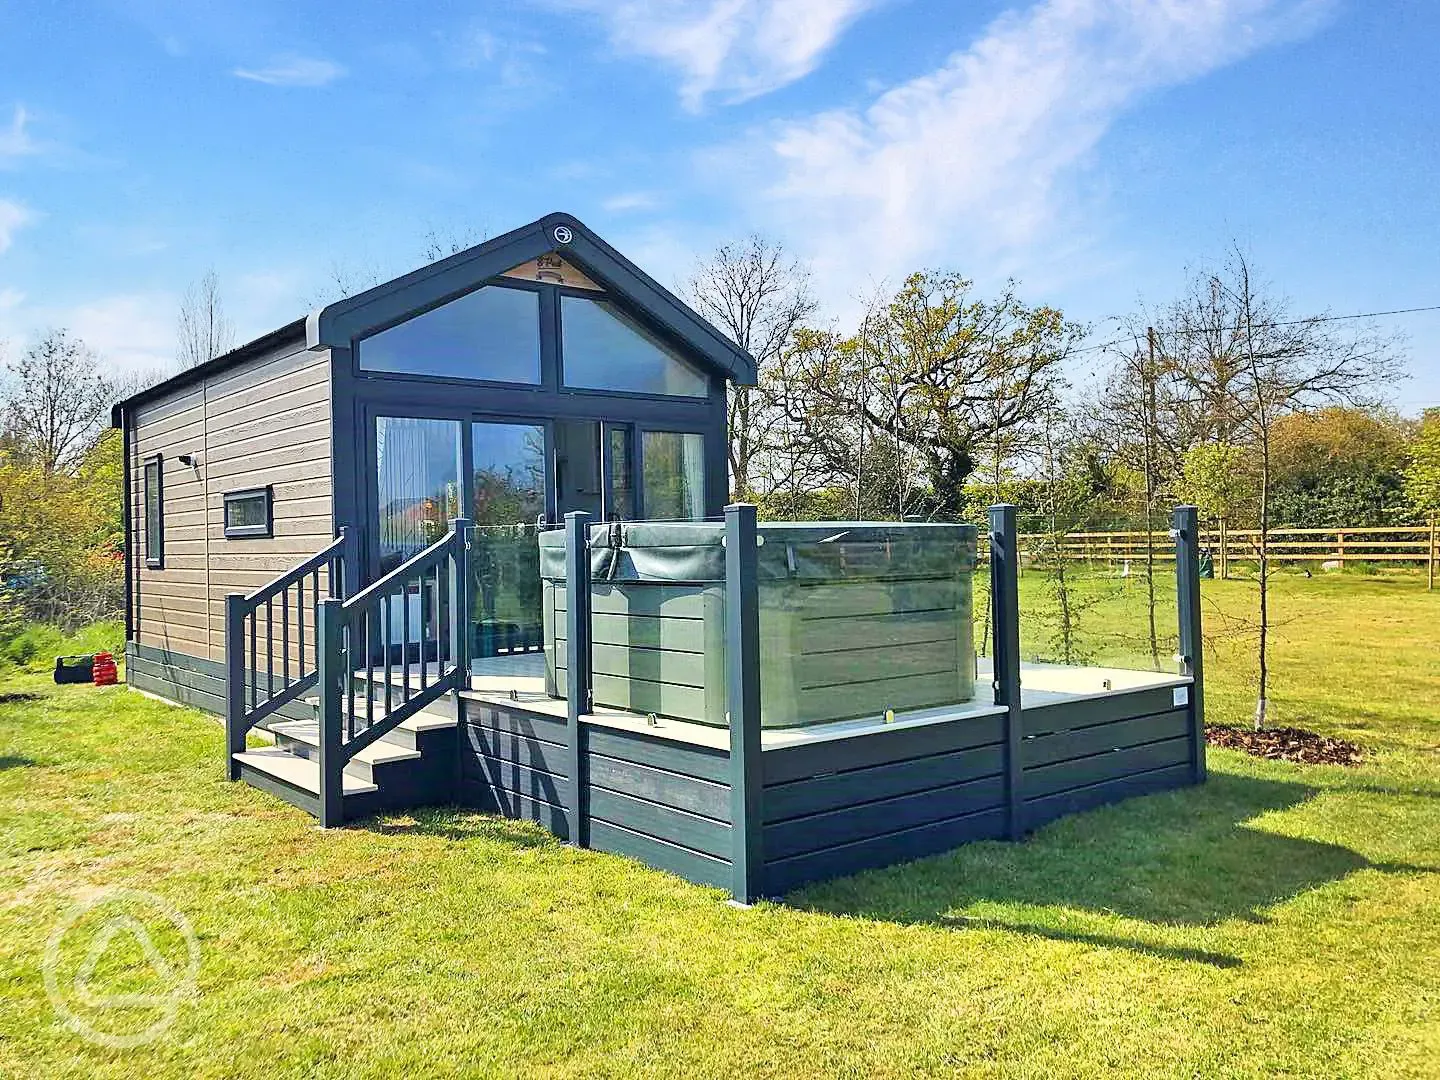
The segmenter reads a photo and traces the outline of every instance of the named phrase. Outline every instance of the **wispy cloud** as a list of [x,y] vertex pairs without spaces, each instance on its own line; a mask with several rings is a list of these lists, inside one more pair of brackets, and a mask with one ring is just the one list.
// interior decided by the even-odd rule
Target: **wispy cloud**
[[608,212],[614,213],[631,212],[653,209],[659,205],[659,199],[655,193],[646,191],[632,191],[617,194],[604,199],[601,204],[602,208]]
[[880,0],[706,0],[683,5],[670,0],[553,0],[565,8],[590,12],[605,21],[612,44],[620,52],[654,58],[677,70],[681,76],[681,98],[687,109],[699,110],[712,92],[733,103],[764,95],[808,75],[852,21],[877,4]]
[[489,71],[501,87],[508,90],[532,89],[545,83],[545,77],[541,64],[548,51],[543,44],[526,38],[503,36],[478,25],[459,35],[450,46],[454,65],[465,69]]
[[345,67],[338,63],[327,59],[288,54],[274,58],[268,66],[257,68],[236,68],[233,73],[237,77],[274,86],[289,87],[323,87],[347,74]]
[[24,106],[18,104],[14,106],[11,122],[7,127],[0,127],[0,168],[23,158],[40,154],[41,148],[28,131],[29,115]]
[[933,258],[992,256],[1030,245],[1061,246],[1072,236],[1067,185],[1115,121],[1146,95],[1202,76],[1266,46],[1316,29],[1332,6],[1322,0],[1046,0],[994,21],[972,45],[952,55],[940,68],[877,96],[867,108],[829,111],[755,132],[745,142],[713,152],[705,165],[721,158],[730,177],[743,166],[752,172],[750,215],[767,216],[814,254],[819,275],[844,278],[852,290],[864,284],[853,279],[858,265],[874,280],[906,272]]
[[0,198],[0,255],[11,247],[15,233],[36,220],[35,213],[19,202],[11,199]]

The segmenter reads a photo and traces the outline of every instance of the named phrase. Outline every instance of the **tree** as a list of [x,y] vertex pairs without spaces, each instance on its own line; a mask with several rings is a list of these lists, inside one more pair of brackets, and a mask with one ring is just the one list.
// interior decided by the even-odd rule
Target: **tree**
[[177,359],[182,370],[195,367],[227,352],[234,346],[234,326],[225,314],[220,294],[217,276],[212,268],[188,288],[182,300],[177,321]]
[[1176,302],[1161,338],[1169,360],[1188,388],[1194,426],[1220,441],[1248,445],[1258,474],[1258,667],[1255,727],[1263,728],[1268,709],[1269,545],[1274,487],[1275,426],[1286,415],[1339,404],[1370,405],[1375,388],[1401,373],[1393,340],[1378,336],[1364,326],[1343,325],[1322,316],[1295,317],[1284,299],[1270,292],[1257,278],[1245,253],[1235,246],[1222,266],[1197,273],[1186,296]]
[[[1061,366],[1085,332],[1050,306],[1030,307],[1020,301],[1011,282],[996,300],[973,299],[971,282],[955,273],[916,273],[888,301],[872,307],[856,336],[845,343],[833,377],[806,388],[839,416],[853,416],[873,444],[889,443],[897,467],[913,470],[924,483],[928,514],[954,520],[965,511],[965,483],[980,463],[1038,431],[1051,411],[1062,382]],[[895,485],[904,490],[907,475]]]
[[792,344],[796,333],[816,311],[816,304],[809,291],[809,271],[788,255],[779,243],[754,234],[741,242],[721,245],[708,260],[698,265],[686,288],[696,309],[756,360],[759,370],[758,387],[731,386],[729,397],[729,466],[735,499],[752,500],[758,487],[766,486],[758,473],[767,450],[775,448],[769,436],[774,422],[779,359]]
[[1395,524],[1409,515],[1404,493],[1404,467],[1411,424],[1396,416],[1380,411],[1331,406],[1316,410],[1291,413],[1278,418],[1273,431],[1275,478],[1274,518],[1290,526],[1319,528]]
[[5,442],[15,460],[33,465],[47,476],[73,469],[94,444],[116,395],[115,384],[101,372],[95,354],[82,341],[70,337],[65,329],[52,329],[8,367],[3,399],[3,429]]
[[1408,449],[1408,457],[1404,475],[1405,491],[1412,504],[1426,515],[1431,529],[1431,549],[1427,563],[1429,570],[1426,587],[1434,589],[1434,551],[1436,523],[1440,516],[1440,409],[1428,409],[1425,413],[1421,423]]

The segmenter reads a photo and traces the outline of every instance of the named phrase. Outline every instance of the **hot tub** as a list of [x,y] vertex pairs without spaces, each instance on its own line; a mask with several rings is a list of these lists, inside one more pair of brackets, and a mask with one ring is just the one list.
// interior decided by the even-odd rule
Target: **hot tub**
[[[976,557],[976,528],[967,525],[828,522],[761,524],[757,560],[761,670],[761,724],[767,728],[797,727],[970,701],[974,692],[975,662],[972,623],[972,579]],[[590,528],[594,704],[719,726],[726,725],[724,524],[639,522],[596,525]],[[548,693],[564,697],[566,686],[564,533],[552,530],[539,535]]]

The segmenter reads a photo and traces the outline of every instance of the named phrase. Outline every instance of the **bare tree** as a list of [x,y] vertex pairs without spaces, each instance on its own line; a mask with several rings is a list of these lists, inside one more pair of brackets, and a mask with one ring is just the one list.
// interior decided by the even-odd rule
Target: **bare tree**
[[430,263],[459,253],[484,242],[488,237],[488,233],[485,229],[477,227],[457,227],[443,228],[432,226],[426,232],[422,254],[425,262]]
[[736,499],[751,499],[761,481],[757,470],[775,413],[779,361],[794,339],[796,333],[813,315],[817,306],[809,291],[809,270],[787,254],[779,243],[754,234],[741,242],[723,245],[696,268],[686,288],[697,310],[758,361],[760,377],[758,387],[731,387],[729,403],[729,460],[732,484]]
[[177,359],[182,370],[194,367],[229,351],[234,345],[234,327],[225,313],[220,293],[218,279],[212,267],[188,288],[182,300],[177,321]]
[[1218,441],[1246,443],[1258,459],[1259,486],[1257,700],[1254,718],[1256,729],[1264,727],[1268,710],[1269,656],[1270,505],[1272,490],[1272,433],[1277,419],[1294,412],[1338,404],[1374,405],[1376,389],[1402,374],[1397,342],[1366,327],[1340,323],[1322,316],[1294,317],[1288,302],[1260,283],[1244,251],[1234,246],[1223,265],[1196,275],[1188,294],[1174,305],[1166,332],[1161,333],[1175,370],[1191,391],[1188,399],[1196,427]]
[[70,337],[65,329],[51,329],[17,360],[7,365],[3,399],[3,425],[5,441],[16,455],[40,468],[47,476],[75,468],[100,435],[109,408],[116,398],[115,385],[101,371],[95,355],[82,341]]

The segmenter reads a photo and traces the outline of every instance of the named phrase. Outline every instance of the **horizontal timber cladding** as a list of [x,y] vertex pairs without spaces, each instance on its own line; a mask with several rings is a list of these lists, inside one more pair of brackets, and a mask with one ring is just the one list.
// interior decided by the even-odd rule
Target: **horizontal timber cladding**
[[1137,795],[1185,784],[1193,779],[1191,728],[1194,720],[1187,687],[1161,687],[1045,706],[1023,711],[1021,752],[1024,827],[1032,828],[1063,815]]
[[808,882],[942,852],[967,840],[1001,836],[1005,827],[1003,715],[992,714],[768,750],[763,754],[764,793],[762,803],[765,893],[778,894]]
[[700,884],[729,887],[731,849],[729,759],[727,752],[653,737],[634,732],[588,724],[585,729],[585,771],[591,848],[629,856]]
[[505,817],[536,821],[561,839],[570,839],[572,790],[567,768],[566,725],[564,720],[463,697],[461,703],[459,790],[461,803]]
[[[178,703],[223,716],[225,706],[225,668],[220,662],[130,641],[127,645],[125,680],[128,685]],[[301,702],[295,702],[278,709],[279,718],[293,720],[314,720],[314,709]],[[257,675],[260,685],[264,686],[265,672]]]
[[[251,592],[326,545],[334,534],[332,511],[330,356],[328,350],[308,351],[298,336],[242,364],[136,408],[125,420],[129,430],[132,603],[135,641],[147,646],[221,662],[224,651],[224,597],[229,592]],[[271,537],[225,538],[224,497],[228,491],[272,487],[273,528]],[[162,457],[164,565],[159,569],[146,566],[143,503],[143,463],[158,454]],[[307,664],[313,663],[313,613],[303,628]],[[299,613],[290,612],[292,655],[298,657]],[[179,462],[182,453],[194,459],[189,466]]]

